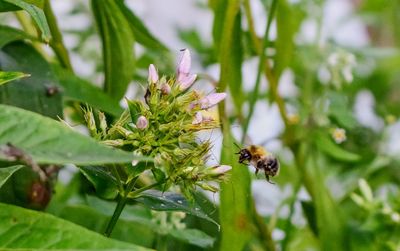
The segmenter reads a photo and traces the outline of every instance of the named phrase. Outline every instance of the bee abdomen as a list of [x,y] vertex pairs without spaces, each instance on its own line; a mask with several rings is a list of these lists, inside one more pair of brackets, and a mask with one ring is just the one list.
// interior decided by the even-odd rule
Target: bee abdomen
[[260,169],[264,170],[267,175],[273,176],[277,175],[277,174],[279,170],[279,164],[278,160],[274,157],[267,157],[257,161],[257,168]]

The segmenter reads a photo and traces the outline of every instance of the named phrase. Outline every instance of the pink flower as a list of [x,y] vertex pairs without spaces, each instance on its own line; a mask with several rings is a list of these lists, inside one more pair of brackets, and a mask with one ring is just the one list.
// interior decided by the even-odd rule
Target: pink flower
[[215,174],[220,175],[225,173],[231,170],[232,168],[231,166],[227,165],[222,165],[214,167],[213,172]]
[[179,84],[179,89],[182,91],[187,89],[193,84],[197,77],[197,75],[195,74],[190,74],[191,63],[191,59],[190,52],[188,49],[184,49],[178,64],[177,73],[177,81]]
[[226,93],[213,93],[199,100],[200,107],[202,109],[206,109],[210,108],[214,106],[226,98]]
[[148,127],[148,121],[145,116],[141,116],[137,119],[136,126],[137,128],[142,130]]
[[190,74],[186,76],[181,75],[181,77],[178,76],[178,80],[179,86],[180,91],[183,91],[189,88],[195,81],[197,77],[197,74]]
[[201,112],[196,112],[195,116],[192,122],[193,126],[194,125],[202,124],[201,123],[203,119],[203,117],[201,113]]
[[152,64],[149,65],[148,74],[148,81],[151,83],[156,83],[158,80],[159,79],[157,71],[154,65]]
[[191,66],[191,59],[190,52],[188,49],[184,49],[178,64],[177,73],[178,77],[178,81],[181,77],[185,77],[189,75],[189,73]]

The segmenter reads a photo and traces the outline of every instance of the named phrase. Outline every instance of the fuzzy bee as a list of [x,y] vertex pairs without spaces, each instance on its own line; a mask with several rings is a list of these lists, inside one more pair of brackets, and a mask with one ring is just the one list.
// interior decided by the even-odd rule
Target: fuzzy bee
[[275,184],[270,181],[270,177],[276,176],[279,172],[280,165],[278,159],[273,155],[265,151],[264,147],[253,145],[248,146],[248,147],[240,149],[241,150],[235,154],[239,154],[239,158],[238,162],[242,164],[251,165],[256,168],[255,174],[257,174],[260,170],[264,171],[267,181],[273,184]]

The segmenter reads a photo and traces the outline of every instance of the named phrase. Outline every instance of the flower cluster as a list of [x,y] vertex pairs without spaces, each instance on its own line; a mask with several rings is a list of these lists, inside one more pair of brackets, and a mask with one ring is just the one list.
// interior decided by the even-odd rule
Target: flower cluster
[[[149,66],[148,85],[143,101],[133,100],[127,100],[129,109],[119,119],[116,123],[109,128],[103,128],[100,133],[96,130],[91,130],[95,137],[100,138],[104,143],[143,155],[153,157],[155,161],[153,166],[145,168],[152,170],[155,178],[162,177],[165,182],[165,189],[172,185],[179,185],[183,193],[190,197],[191,191],[197,186],[210,191],[217,191],[217,188],[207,182],[212,181],[222,181],[231,167],[223,165],[212,167],[205,166],[211,145],[210,141],[199,142],[195,134],[202,130],[217,128],[219,124],[214,118],[204,115],[203,111],[213,107],[226,97],[226,93],[214,93],[207,95],[191,88],[198,75],[190,73],[191,59],[189,50],[185,49],[182,53],[177,69],[177,76],[170,78],[164,76],[160,78],[154,64]],[[87,119],[89,125],[94,123],[91,119]],[[133,163],[131,168],[135,168],[137,163]]]
[[330,54],[327,60],[327,64],[331,79],[332,84],[337,88],[340,88],[343,82],[347,83],[351,83],[353,80],[353,72],[352,74],[353,69],[356,64],[356,60],[354,55],[350,53],[344,51],[335,52]]

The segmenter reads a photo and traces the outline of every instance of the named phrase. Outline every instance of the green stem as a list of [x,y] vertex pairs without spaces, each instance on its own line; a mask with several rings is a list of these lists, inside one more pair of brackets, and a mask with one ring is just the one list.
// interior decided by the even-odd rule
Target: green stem
[[[250,31],[252,41],[255,46],[260,58],[259,61],[255,86],[251,95],[249,99],[249,113],[245,121],[243,129],[242,139],[242,143],[244,142],[248,129],[250,121],[254,111],[255,104],[258,98],[261,79],[261,73],[266,68],[268,64],[265,51],[268,47],[270,43],[269,38],[269,33],[272,21],[275,11],[277,7],[278,0],[273,0],[269,13],[265,32],[262,47],[259,42],[257,36],[255,32],[254,27],[250,6],[249,0],[244,1],[245,7],[245,11],[249,26],[249,33]],[[272,92],[272,86],[275,81],[271,81],[272,77],[268,78],[271,88]],[[273,74],[268,74],[271,76]]]
[[111,219],[110,220],[104,233],[105,236],[108,237],[110,236],[121,214],[126,204],[127,200],[127,198],[125,197],[119,197],[118,203],[116,209],[115,209]]
[[68,52],[64,44],[62,39],[62,35],[57,24],[57,21],[51,7],[50,0],[45,0],[44,7],[44,12],[48,23],[52,38],[51,37],[50,45],[53,49],[62,66],[67,69],[73,72],[72,64],[71,63]]
[[[22,27],[25,32],[30,35],[36,38],[38,37],[37,29],[35,25],[34,26],[29,16],[26,15],[24,11],[16,11],[14,13],[18,21]],[[32,45],[45,59],[49,61],[49,57],[45,52],[41,46],[41,44],[40,42],[32,41]]]
[[105,236],[108,237],[110,236],[122,212],[126,204],[128,198],[128,194],[133,188],[136,182],[132,181],[128,184],[127,188],[122,196],[119,196],[117,205],[111,218],[108,224],[104,233]]
[[139,194],[145,191],[162,184],[166,182],[166,179],[165,181],[159,182],[154,183],[145,187],[140,188],[132,192],[128,192],[130,193],[127,195],[127,197],[132,198],[134,198]]

